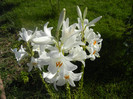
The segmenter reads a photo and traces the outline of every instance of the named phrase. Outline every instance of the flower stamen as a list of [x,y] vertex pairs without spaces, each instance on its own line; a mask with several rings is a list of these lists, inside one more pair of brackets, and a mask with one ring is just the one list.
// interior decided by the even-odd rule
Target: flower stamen
[[94,55],[96,53],[96,49],[93,53]]
[[65,79],[69,79],[69,75],[65,75],[64,77]]
[[61,67],[63,63],[60,61],[58,62],[56,62],[56,67],[59,67],[57,66]]
[[32,65],[35,66],[38,64],[36,62],[32,62]]
[[96,43],[96,40],[94,40],[93,45],[97,44]]

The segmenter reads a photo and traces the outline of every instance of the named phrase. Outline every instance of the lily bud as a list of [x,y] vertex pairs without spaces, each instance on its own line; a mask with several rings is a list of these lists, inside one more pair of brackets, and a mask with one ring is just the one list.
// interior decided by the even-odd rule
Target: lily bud
[[88,10],[87,6],[84,11],[83,18],[84,19],[85,19],[87,14],[87,8]]
[[82,21],[82,13],[78,5],[77,7],[77,11],[78,15]]
[[66,9],[64,8],[61,13],[59,19],[57,29],[57,31],[59,31],[63,23],[64,18],[65,20]]

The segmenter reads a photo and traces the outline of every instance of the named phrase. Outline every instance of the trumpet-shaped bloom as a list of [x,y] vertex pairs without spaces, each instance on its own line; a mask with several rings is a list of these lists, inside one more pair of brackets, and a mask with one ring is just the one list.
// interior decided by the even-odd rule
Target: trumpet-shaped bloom
[[86,53],[83,49],[83,48],[79,46],[75,46],[77,47],[72,48],[69,55],[68,54],[69,59],[70,57],[72,61],[81,61],[84,65],[85,67],[85,62],[84,61],[87,57]]
[[46,55],[46,52],[42,52],[44,53],[40,53],[42,54],[38,57],[40,58],[37,58],[31,57],[31,62],[29,63],[27,63],[27,66],[29,67],[29,71],[28,69],[29,73],[33,68],[33,67],[38,68],[41,70],[42,69],[44,65],[48,65],[48,62],[49,60],[51,58]]
[[[33,35],[33,31],[29,30],[27,32],[25,28],[22,28],[20,32],[19,33],[20,37],[19,40],[23,40],[27,42],[31,39]],[[22,32],[21,33],[21,31],[22,31]]]
[[82,73],[75,73],[71,71],[64,70],[64,72],[60,74],[58,72],[54,74],[53,74],[49,72],[45,73],[44,71],[43,74],[43,78],[45,78],[45,80],[49,83],[53,83],[56,90],[58,90],[56,86],[62,86],[67,83],[68,83],[72,86],[75,87],[76,86],[74,82],[75,81],[79,81],[81,79]]
[[47,28],[49,22],[47,22],[44,26],[44,31],[37,31],[36,29],[35,34],[35,36],[32,40],[33,43],[38,44],[52,44],[53,42],[53,37],[51,35],[51,30],[54,28],[52,27]]
[[95,49],[90,47],[86,47],[90,54],[86,57],[91,59],[90,60],[94,61],[96,57],[100,57],[99,53],[97,53],[101,50],[95,50]]
[[67,18],[66,21],[63,21],[62,33],[61,42],[63,43],[74,34],[81,32],[78,30],[76,30],[76,23],[70,26],[69,25],[69,18]]
[[27,53],[24,49],[22,44],[21,47],[18,52],[17,49],[18,48],[12,49],[11,48],[12,52],[14,52],[16,58],[18,62],[23,58],[25,58],[23,57],[27,55]]
[[61,86],[63,86],[67,81],[71,86],[75,87],[76,85],[75,86],[74,81],[79,81],[81,79],[82,73],[73,73],[72,71],[68,71],[66,70],[65,69],[64,74],[61,75],[58,79],[56,85]]
[[55,72],[60,72],[61,73],[65,70],[72,71],[78,68],[77,67],[77,66],[71,63],[69,58],[65,57],[63,54],[57,51],[53,51],[48,55],[50,56],[50,60],[48,64],[48,71],[52,73],[53,74],[57,73]]
[[67,18],[66,21],[63,21],[62,34],[61,39],[60,37],[61,43],[61,50],[62,50],[66,52],[67,52],[73,48],[74,47],[80,45],[84,45],[83,41],[82,43],[81,40],[78,39],[79,36],[81,31],[76,29],[76,24],[73,24],[69,26],[69,18]]
[[102,41],[101,36],[99,33],[97,34],[92,30],[94,29],[86,29],[85,34],[86,43],[87,41],[89,45],[86,47],[90,54],[89,57],[92,61],[93,60],[95,59],[95,55],[97,57],[99,57],[99,53],[98,53],[100,50],[102,45]]
[[29,71],[30,72],[34,66],[35,68],[39,66],[38,65],[37,58],[31,57],[31,62],[29,63],[27,63],[27,65],[29,68],[28,72]]

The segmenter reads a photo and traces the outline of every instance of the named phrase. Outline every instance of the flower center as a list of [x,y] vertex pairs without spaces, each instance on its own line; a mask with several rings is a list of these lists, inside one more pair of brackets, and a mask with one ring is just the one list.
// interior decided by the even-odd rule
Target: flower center
[[96,53],[96,49],[93,53],[94,55]]
[[65,75],[64,77],[65,79],[69,79],[69,75]]
[[96,43],[96,40],[94,40],[93,45],[97,44]]
[[33,61],[32,65],[35,66],[38,64],[34,62]]
[[59,67],[57,66],[61,67],[63,63],[60,61],[58,62],[56,62],[56,67]]

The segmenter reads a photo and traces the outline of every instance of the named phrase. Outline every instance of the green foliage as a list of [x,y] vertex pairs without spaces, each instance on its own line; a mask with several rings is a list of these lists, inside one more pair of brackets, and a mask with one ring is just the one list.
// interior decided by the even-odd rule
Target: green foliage
[[[112,99],[123,98],[127,99],[133,96],[132,91],[133,87],[132,82],[133,77],[132,76],[133,68],[132,70],[133,61],[132,48],[133,40],[132,31],[131,31],[133,27],[132,23],[132,15],[131,0],[71,0],[59,0],[59,11],[66,7],[66,16],[70,18],[70,24],[76,22],[77,22],[77,16],[76,7],[78,4],[83,13],[84,8],[87,7],[88,9],[88,13],[86,17],[90,21],[99,16],[103,16],[103,18],[98,22],[94,28],[95,32],[99,31],[103,39],[103,43],[102,48],[100,53],[101,57],[93,62],[94,61],[86,61],[85,73],[84,78],[84,86],[83,93],[81,99],[99,99],[103,98]],[[45,23],[49,20],[49,26],[55,27],[52,31],[53,34],[56,35],[55,32],[58,20],[59,15],[58,14],[58,6],[57,1],[53,0],[56,3],[50,4],[50,0],[4,0],[0,2],[0,61],[0,74],[4,82],[6,93],[8,99],[16,98],[20,99],[25,98],[31,99],[36,98],[43,99],[50,98],[50,97],[43,84],[39,75],[37,75],[37,71],[32,71],[30,74],[25,71],[27,71],[27,67],[18,66],[13,54],[10,49],[13,48],[19,48],[22,43],[18,43],[18,33],[21,27],[32,30],[37,27],[42,29]],[[60,92],[55,91],[52,84],[47,84],[53,92],[55,96],[62,98],[66,98],[66,90],[64,90],[65,86],[63,87],[58,87]],[[80,94],[76,92],[76,88],[71,88],[73,93],[72,98],[78,99]],[[123,45],[126,43],[128,46]]]
[[20,81],[21,79],[24,83],[24,84],[28,82],[29,82],[29,76],[28,78],[29,73],[22,71],[21,70],[20,77]]

